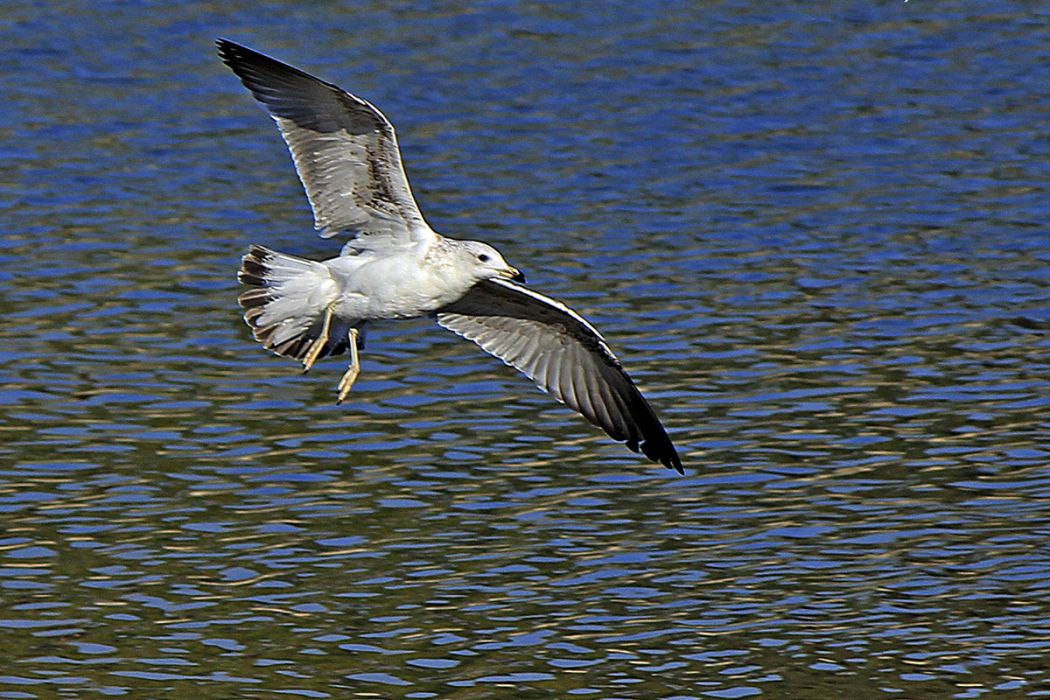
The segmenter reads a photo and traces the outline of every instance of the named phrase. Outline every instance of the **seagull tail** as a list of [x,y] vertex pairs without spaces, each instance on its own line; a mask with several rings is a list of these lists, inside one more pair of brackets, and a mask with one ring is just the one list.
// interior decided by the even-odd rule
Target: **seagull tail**
[[[302,360],[315,340],[323,332],[326,309],[339,298],[339,286],[323,263],[281,253],[254,244],[242,259],[237,280],[250,288],[238,297],[245,321],[252,329],[254,338],[275,354]],[[328,330],[328,341],[319,356],[336,355],[346,350],[351,322],[332,316]]]

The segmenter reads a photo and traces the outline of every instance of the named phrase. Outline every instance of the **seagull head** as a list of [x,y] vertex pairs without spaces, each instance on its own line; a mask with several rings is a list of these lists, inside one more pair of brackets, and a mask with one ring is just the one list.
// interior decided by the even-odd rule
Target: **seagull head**
[[469,258],[469,263],[473,269],[474,275],[479,279],[490,279],[496,277],[511,280],[517,282],[525,282],[525,275],[516,268],[510,265],[496,249],[487,244],[474,241],[465,241],[464,249]]

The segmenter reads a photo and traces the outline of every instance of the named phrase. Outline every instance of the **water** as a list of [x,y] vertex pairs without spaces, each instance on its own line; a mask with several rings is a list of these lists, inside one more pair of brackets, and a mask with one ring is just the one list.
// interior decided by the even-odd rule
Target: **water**
[[[416,6],[228,3],[222,7],[10,3],[0,21],[0,212],[0,513],[0,698],[201,695],[212,697],[622,697],[1045,696],[1050,685],[1050,425],[1050,217],[1046,12],[1022,3],[747,4],[635,3],[586,7],[489,2],[462,13]],[[325,361],[307,376],[252,344],[235,305],[237,260],[250,241],[320,258],[335,248],[311,235],[309,213],[276,130],[214,56],[211,40],[223,34],[315,71],[375,101],[398,126],[410,176],[426,216],[440,232],[495,243],[536,287],[574,304],[606,333],[666,421],[688,466],[686,478],[642,462],[479,351],[426,322],[391,325],[370,335],[362,375],[347,405],[333,406],[341,362]]]

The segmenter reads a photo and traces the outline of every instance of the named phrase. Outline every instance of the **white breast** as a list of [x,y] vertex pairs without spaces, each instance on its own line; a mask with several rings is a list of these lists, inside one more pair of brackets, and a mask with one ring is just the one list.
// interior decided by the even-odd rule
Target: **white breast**
[[335,308],[335,315],[348,320],[373,320],[417,317],[432,312],[462,297],[474,282],[461,279],[447,266],[435,266],[429,261],[425,264],[422,256],[410,249],[403,254],[377,256],[367,251],[353,256],[342,256],[324,262],[340,285],[341,293]]

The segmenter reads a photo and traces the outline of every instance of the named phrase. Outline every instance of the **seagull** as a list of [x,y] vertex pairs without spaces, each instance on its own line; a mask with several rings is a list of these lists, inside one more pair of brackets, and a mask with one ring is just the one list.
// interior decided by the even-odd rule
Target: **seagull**
[[586,319],[562,303],[524,286],[524,275],[487,243],[447,238],[435,232],[424,219],[410,189],[392,124],[369,102],[298,69],[234,42],[218,39],[218,55],[274,119],[288,147],[312,209],[320,237],[352,234],[338,256],[324,261],[307,260],[253,244],[242,260],[238,281],[250,288],[237,298],[255,339],[273,353],[301,361],[305,373],[321,358],[348,352],[350,363],[339,384],[337,404],[345,400],[359,374],[366,325],[372,322],[427,316],[528,376],[541,388],[633,451],[684,474],[681,460],[663,425],[600,333]]

